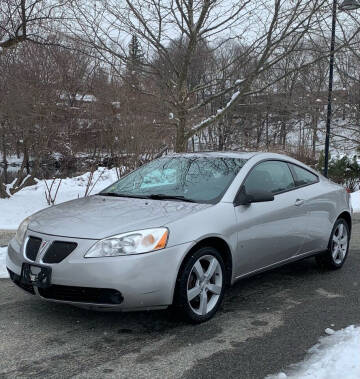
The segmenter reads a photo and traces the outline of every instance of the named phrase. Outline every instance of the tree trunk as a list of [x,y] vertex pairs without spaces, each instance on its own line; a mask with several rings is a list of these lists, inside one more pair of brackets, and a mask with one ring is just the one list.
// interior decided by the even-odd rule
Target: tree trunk
[[284,121],[283,120],[281,124],[280,139],[280,144],[281,144],[283,149],[285,150],[286,144],[286,122]]
[[20,150],[21,144],[18,139],[16,142],[16,155],[19,160],[20,157]]
[[0,198],[8,198],[9,196],[6,190],[6,184],[8,180],[7,175],[7,163],[8,165],[7,158],[7,150],[5,136],[5,125],[6,124],[2,123],[2,128],[3,126],[2,133],[2,147],[4,168],[4,184],[1,177],[0,178]]
[[9,198],[9,196],[7,192],[6,193],[6,188],[4,183],[0,182],[0,198]]
[[259,125],[256,129],[256,149],[258,149],[261,141],[263,132],[264,126],[265,121],[261,122],[263,123],[259,123]]
[[179,152],[178,153],[187,151],[187,142],[188,140],[185,135],[186,129],[185,127],[186,123],[185,117],[180,116],[176,131],[175,151],[175,152]]
[[312,116],[312,126],[313,130],[312,141],[312,157],[315,158],[316,152],[317,133],[318,125],[318,110],[314,111],[316,112],[315,115]]
[[[3,157],[2,162],[6,167],[8,163],[7,160],[7,149],[5,135],[5,131],[3,128],[2,137],[2,145]],[[4,129],[4,124],[2,124],[2,125]]]
[[269,116],[267,112],[266,117],[266,122],[265,120],[266,124],[266,151],[270,150],[269,149],[269,143],[270,145],[269,136]]
[[218,130],[218,147],[220,151],[224,150],[224,127],[222,123],[219,123]]
[[30,168],[29,155],[27,143],[27,140],[24,139],[23,146],[23,158],[22,169],[25,168],[26,168],[26,174],[29,175],[30,173]]

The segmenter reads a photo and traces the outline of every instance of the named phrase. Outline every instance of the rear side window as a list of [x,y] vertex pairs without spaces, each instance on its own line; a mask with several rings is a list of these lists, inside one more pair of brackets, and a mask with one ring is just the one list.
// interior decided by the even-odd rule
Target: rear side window
[[245,190],[248,194],[254,191],[266,191],[270,192],[274,194],[281,192],[290,190],[296,187],[290,170],[288,166],[285,162],[279,161],[266,161],[255,166],[246,179],[244,184]]
[[292,171],[294,175],[296,186],[303,186],[313,184],[318,182],[318,177],[314,174],[307,170],[295,165],[291,164],[290,163]]

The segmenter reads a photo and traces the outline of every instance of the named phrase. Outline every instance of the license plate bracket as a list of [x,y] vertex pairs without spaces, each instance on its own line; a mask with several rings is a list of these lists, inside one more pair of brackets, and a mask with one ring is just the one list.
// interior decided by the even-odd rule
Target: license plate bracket
[[47,288],[51,286],[51,275],[52,271],[51,267],[47,266],[39,265],[37,264],[23,263],[21,273],[21,282],[28,285],[32,285],[41,288]]

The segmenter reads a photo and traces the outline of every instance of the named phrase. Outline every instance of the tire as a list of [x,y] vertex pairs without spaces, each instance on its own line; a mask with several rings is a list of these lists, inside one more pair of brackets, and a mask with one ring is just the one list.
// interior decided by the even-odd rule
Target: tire
[[186,321],[192,323],[202,323],[212,318],[219,308],[224,296],[226,280],[226,272],[224,262],[220,253],[214,247],[201,247],[187,258],[178,275],[174,299],[174,310]]
[[330,238],[327,251],[316,257],[316,260],[320,267],[324,267],[333,270],[340,269],[344,264],[348,255],[350,238],[350,232],[348,224],[346,220],[339,218],[335,223]]

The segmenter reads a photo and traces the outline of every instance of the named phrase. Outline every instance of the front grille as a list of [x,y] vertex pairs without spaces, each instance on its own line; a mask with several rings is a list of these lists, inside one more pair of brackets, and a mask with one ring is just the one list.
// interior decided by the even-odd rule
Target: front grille
[[19,287],[28,292],[32,294],[36,294],[32,285],[30,285],[22,283],[20,279],[21,279],[19,275],[15,274],[15,273],[8,269],[9,275],[11,280]]
[[34,237],[29,237],[28,241],[27,241],[25,254],[28,259],[34,261],[36,260],[37,254],[39,250],[42,241],[40,238]]
[[46,252],[42,260],[45,263],[59,263],[75,250],[76,246],[77,248],[77,243],[58,241],[54,241],[50,246]]
[[60,285],[53,285],[48,288],[38,288],[40,295],[45,298],[48,299],[77,302],[83,302],[97,304],[122,304],[123,298],[120,292],[116,290],[112,289],[108,289],[85,287],[66,286]]

